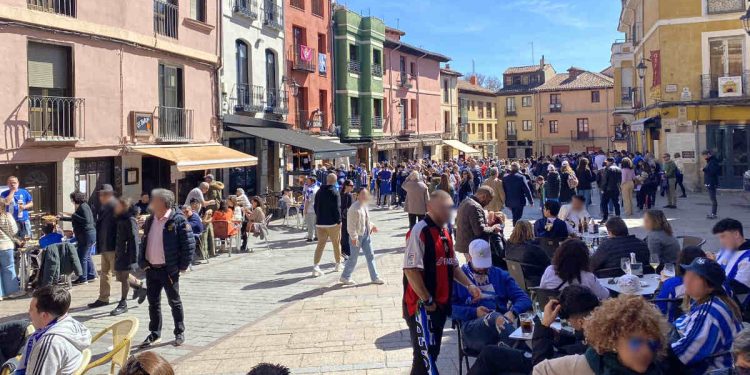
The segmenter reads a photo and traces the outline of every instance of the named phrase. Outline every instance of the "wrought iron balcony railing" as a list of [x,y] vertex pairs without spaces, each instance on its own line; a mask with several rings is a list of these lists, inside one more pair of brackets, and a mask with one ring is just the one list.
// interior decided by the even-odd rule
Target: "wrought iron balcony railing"
[[259,8],[257,0],[234,0],[233,13],[252,19],[257,19],[259,14]]
[[273,113],[279,115],[285,115],[289,113],[288,104],[288,97],[286,91],[277,89],[266,89],[265,107],[265,111]]
[[154,31],[158,34],[173,38],[178,38],[179,14],[179,7],[164,0],[153,0],[154,8]]
[[516,116],[517,114],[517,112],[515,107],[511,108],[506,108],[505,114],[507,115],[505,116]]
[[378,77],[382,77],[383,75],[383,70],[382,65],[378,64],[373,64],[371,68],[372,75]]
[[550,108],[550,112],[562,112],[562,104],[560,103],[551,103],[549,107]]
[[361,121],[360,116],[356,115],[357,116],[351,115],[353,116],[349,117],[349,128],[352,129],[361,129]]
[[518,137],[516,129],[512,131],[506,131],[506,140],[517,140]]
[[384,121],[382,116],[374,116],[372,120],[372,128],[374,129],[378,129],[382,130]]
[[193,110],[189,109],[173,107],[160,106],[156,108],[155,124],[157,140],[164,142],[186,142],[193,139]]
[[237,96],[234,102],[234,112],[241,112],[252,113],[264,111],[264,102],[265,88],[259,86],[255,86],[247,84],[237,84]]
[[276,4],[275,1],[270,0],[266,0],[264,4],[264,8],[263,13],[264,15],[263,24],[268,27],[275,30],[280,31],[284,29],[283,13],[282,7]]
[[356,60],[350,60],[348,63],[347,68],[348,72],[359,74],[361,70],[361,65],[360,61]]
[[29,138],[40,141],[64,141],[79,140],[83,139],[84,134],[85,114],[85,102],[84,98],[66,97],[42,96],[28,96],[28,103]]
[[53,13],[70,17],[76,17],[76,0],[27,0],[27,7],[30,9],[40,11]]
[[293,46],[294,50],[292,54],[293,56],[293,69],[299,71],[316,72],[316,61],[318,57],[317,51],[313,48],[308,47],[303,45],[297,45]]

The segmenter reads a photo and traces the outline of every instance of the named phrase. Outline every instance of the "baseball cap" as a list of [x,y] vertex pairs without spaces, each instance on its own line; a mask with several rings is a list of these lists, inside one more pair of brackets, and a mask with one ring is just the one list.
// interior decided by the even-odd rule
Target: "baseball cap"
[[472,241],[469,245],[469,254],[471,258],[471,264],[476,268],[484,269],[492,267],[492,259],[490,247],[489,243],[486,241],[481,239],[477,239]]
[[687,272],[693,272],[695,273],[707,281],[713,287],[719,290],[723,290],[722,287],[726,279],[726,275],[722,267],[716,262],[706,258],[700,257],[694,259],[690,265],[682,265],[682,268]]

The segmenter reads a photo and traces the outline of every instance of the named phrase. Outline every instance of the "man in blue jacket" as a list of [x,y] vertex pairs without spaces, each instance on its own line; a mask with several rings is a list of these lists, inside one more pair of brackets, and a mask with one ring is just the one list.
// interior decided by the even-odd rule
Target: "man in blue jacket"
[[144,233],[141,243],[141,250],[139,256],[139,266],[146,272],[147,290],[147,297],[149,305],[149,329],[150,333],[141,346],[146,347],[160,342],[162,324],[161,307],[161,290],[165,291],[175,324],[174,332],[175,338],[173,345],[178,346],[184,344],[184,313],[179,291],[179,276],[187,270],[195,249],[195,239],[190,225],[182,212],[175,207],[175,196],[171,191],[164,189],[153,189],[150,207],[153,214],[146,221],[143,227]]
[[[471,242],[469,246],[470,263],[462,266],[462,270],[473,284],[477,285],[482,292],[481,297],[477,302],[472,302],[472,297],[467,288],[459,283],[454,282],[452,305],[452,319],[460,321],[466,347],[478,351],[487,345],[492,345],[506,339],[514,330],[513,324],[520,314],[531,309],[532,303],[527,294],[521,289],[507,272],[497,267],[492,266],[492,257],[489,243],[484,240],[478,239]],[[509,310],[508,302],[512,303]]]
[[544,218],[536,221],[534,224],[535,237],[554,238],[558,238],[562,239],[567,238],[569,234],[567,224],[562,220],[558,218],[561,207],[560,203],[556,201],[548,201],[544,203]]

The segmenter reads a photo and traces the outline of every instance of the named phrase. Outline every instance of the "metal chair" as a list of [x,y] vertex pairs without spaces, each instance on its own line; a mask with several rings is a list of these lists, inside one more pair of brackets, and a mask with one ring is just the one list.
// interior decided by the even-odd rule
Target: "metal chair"
[[539,288],[531,288],[530,290],[532,299],[539,307],[543,309],[551,299],[558,299],[562,290],[549,289]]
[[542,267],[536,266],[538,265],[527,264],[512,260],[506,259],[506,263],[508,267],[508,271],[511,276],[522,289],[529,292],[529,289],[538,286],[536,285],[532,285],[529,279],[525,277],[525,272],[531,269],[538,269],[543,271]]
[[461,326],[461,321],[457,320],[452,320],[452,328],[456,330],[457,334],[458,353],[459,361],[459,375],[463,374],[464,365],[465,365],[467,373],[470,369],[469,358],[475,358],[480,354],[477,352],[464,346],[463,342]]
[[565,238],[546,238],[542,237],[537,239],[539,240],[539,246],[543,249],[551,260],[554,256],[555,252],[559,246],[561,242],[565,240]]
[[132,340],[138,329],[139,323],[138,319],[134,317],[129,317],[114,323],[102,331],[92,338],[92,345],[109,333],[111,333],[113,342],[112,349],[103,356],[99,357],[94,361],[88,364],[82,374],[84,374],[94,368],[110,363],[110,369],[109,374],[112,375],[116,374],[115,369],[116,366],[123,367],[127,361],[130,355],[130,351]]
[[706,243],[706,239],[696,236],[677,236],[675,237],[680,244],[680,248],[683,249],[689,246],[696,246],[700,248]]
[[232,239],[234,235],[231,230],[233,229],[233,223],[228,221],[213,221],[214,240],[219,241],[221,248],[221,252],[225,252],[227,242],[229,242],[229,248],[228,253],[230,258],[232,255]]

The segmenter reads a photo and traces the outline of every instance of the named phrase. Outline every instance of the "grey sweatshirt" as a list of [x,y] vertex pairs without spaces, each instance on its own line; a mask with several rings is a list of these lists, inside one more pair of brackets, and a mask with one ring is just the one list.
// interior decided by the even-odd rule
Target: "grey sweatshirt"
[[[71,375],[80,367],[82,358],[81,352],[91,344],[91,334],[88,328],[67,314],[39,338],[32,348],[25,373],[27,375]],[[23,359],[18,369],[23,368]]]

